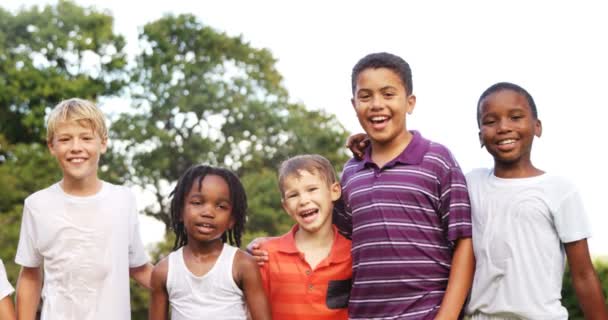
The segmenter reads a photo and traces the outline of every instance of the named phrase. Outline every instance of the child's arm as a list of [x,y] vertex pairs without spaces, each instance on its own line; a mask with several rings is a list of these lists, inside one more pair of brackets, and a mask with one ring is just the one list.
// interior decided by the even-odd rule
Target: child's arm
[[40,299],[42,283],[42,276],[40,267],[22,267],[17,284],[17,303],[16,301],[18,318],[21,320],[31,320],[36,319],[36,313]]
[[473,277],[475,266],[475,261],[471,238],[462,238],[457,240],[452,261],[451,268],[447,288],[438,313],[435,319],[458,319],[459,315],[461,311],[472,284]]
[[10,295],[0,299],[0,319],[12,320],[16,320],[16,316],[12,300]]
[[573,285],[579,302],[584,314],[585,319],[608,319],[608,312],[606,306],[605,301],[599,281],[592,264],[590,257],[586,239],[565,243],[565,248],[572,278]]
[[251,316],[251,320],[262,320],[271,319],[270,306],[267,299],[259,269],[254,258],[240,250],[236,252],[235,260],[236,282],[239,283],[244,293],[247,306]]
[[130,268],[129,273],[131,278],[132,278],[140,285],[148,289],[151,289],[151,277],[154,267],[151,263],[147,263],[138,267]]
[[149,320],[164,320],[168,319],[168,310],[169,306],[168,299],[168,293],[166,287],[168,268],[168,259],[166,258],[158,263],[152,270],[150,283],[151,285],[151,297],[149,303]]

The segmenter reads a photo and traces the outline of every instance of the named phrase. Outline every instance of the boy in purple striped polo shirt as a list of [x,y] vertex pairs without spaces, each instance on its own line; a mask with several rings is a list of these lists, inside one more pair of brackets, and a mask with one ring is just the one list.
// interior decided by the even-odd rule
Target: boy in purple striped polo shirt
[[360,123],[371,141],[361,160],[352,158],[345,166],[342,177],[344,206],[335,214],[334,221],[345,234],[352,234],[353,286],[349,303],[349,315],[351,319],[458,319],[472,282],[474,261],[471,239],[471,217],[469,199],[464,175],[447,147],[423,138],[419,132],[406,130],[406,114],[411,114],[417,98],[412,94],[412,80],[410,67],[402,58],[388,53],[374,53],[362,58],[354,67],[352,73],[353,105]]

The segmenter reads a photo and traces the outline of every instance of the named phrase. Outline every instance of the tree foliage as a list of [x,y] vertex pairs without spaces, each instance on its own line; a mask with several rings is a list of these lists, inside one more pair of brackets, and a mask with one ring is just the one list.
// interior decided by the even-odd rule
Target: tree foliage
[[[154,194],[157,202],[146,209],[146,213],[162,221],[169,227],[168,198],[170,186],[190,165],[201,163],[228,167],[236,171],[247,183],[249,197],[254,209],[276,218],[281,212],[276,190],[276,183],[271,182],[277,164],[287,156],[299,153],[322,153],[338,163],[343,163],[345,155],[339,151],[346,137],[345,131],[335,118],[319,111],[310,111],[301,105],[289,103],[287,92],[281,83],[282,78],[275,66],[276,60],[268,50],[253,48],[239,36],[233,37],[205,25],[192,15],[167,16],[144,26],[140,37],[142,50],[133,73],[134,110],[123,114],[113,125],[113,139],[123,142],[119,145],[129,157],[131,168],[128,179]],[[268,227],[267,231],[274,232],[281,229],[269,223],[255,223],[258,212],[252,212],[252,226]]]
[[[100,171],[103,179],[113,182],[135,184],[154,195],[156,200],[145,212],[168,225],[168,193],[175,180],[190,164],[201,163],[229,167],[240,175],[248,193],[250,212],[245,242],[256,236],[286,232],[293,222],[282,212],[276,181],[276,166],[286,157],[302,153],[320,153],[339,166],[346,160],[342,146],[347,134],[335,117],[320,111],[307,110],[304,105],[291,103],[280,74],[275,68],[276,60],[269,50],[254,48],[239,36],[230,36],[205,25],[192,15],[167,16],[145,25],[140,35],[141,50],[131,67],[127,65],[124,38],[113,31],[113,18],[108,12],[82,7],[68,1],[59,1],[56,5],[28,8],[12,13],[0,8],[0,193],[0,224],[4,225],[0,237],[0,257],[5,261],[11,282],[15,283],[18,269],[12,262],[16,250],[23,202],[26,196],[55,182],[61,177],[61,172],[45,146],[45,117],[51,107],[66,98],[79,97],[94,101],[113,96],[131,99],[133,107],[123,112],[111,126],[110,151],[103,156]],[[144,318],[147,311],[147,291],[132,287],[132,306],[134,319]],[[160,244],[153,254],[155,261],[170,250],[171,235],[167,234],[167,242]]]
[[44,120],[47,109],[63,99],[77,96],[82,98],[94,100],[100,96],[106,96],[118,94],[125,83],[126,54],[123,50],[125,43],[123,37],[115,34],[112,29],[114,20],[111,15],[78,6],[71,2],[59,1],[56,6],[34,7],[21,11],[14,15],[0,8],[0,130],[9,142],[43,142],[45,134]]

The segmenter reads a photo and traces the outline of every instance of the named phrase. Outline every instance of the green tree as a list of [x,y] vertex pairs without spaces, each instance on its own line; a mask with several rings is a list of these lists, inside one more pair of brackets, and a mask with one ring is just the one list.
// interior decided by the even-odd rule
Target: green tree
[[14,15],[0,8],[0,130],[9,142],[44,142],[44,120],[47,109],[65,98],[78,97],[94,100],[101,96],[110,96],[119,93],[126,82],[126,55],[123,49],[126,42],[122,37],[113,33],[113,17],[107,13],[81,7],[71,2],[61,0],[55,6],[35,7],[20,11]]
[[274,173],[279,162],[288,156],[300,153],[321,153],[337,164],[344,163],[345,155],[341,150],[347,134],[336,118],[320,111],[307,110],[304,106],[290,103],[287,92],[281,83],[282,78],[275,67],[276,60],[268,50],[253,48],[239,36],[233,37],[217,31],[205,25],[192,15],[168,15],[145,26],[140,37],[142,50],[133,73],[134,111],[122,115],[113,125],[113,139],[122,142],[118,145],[129,158],[130,168],[128,179],[155,195],[157,202],[146,209],[146,213],[164,222],[169,230],[168,197],[170,187],[183,171],[193,164],[202,163],[225,166],[237,171],[245,183],[251,204],[250,232],[284,232],[288,223],[281,212]]

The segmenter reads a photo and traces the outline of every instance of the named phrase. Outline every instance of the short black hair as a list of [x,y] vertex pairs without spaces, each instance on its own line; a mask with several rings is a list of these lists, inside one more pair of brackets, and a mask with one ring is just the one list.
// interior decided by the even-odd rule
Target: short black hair
[[538,114],[536,105],[532,97],[529,92],[522,87],[516,84],[508,82],[499,82],[494,84],[485,90],[481,95],[478,100],[477,105],[477,118],[478,128],[481,124],[481,104],[485,98],[494,93],[505,90],[510,90],[515,92],[521,95],[526,99],[529,106],[531,110],[532,115],[534,119],[538,119]]
[[404,86],[408,96],[412,94],[413,92],[412,73],[409,64],[402,58],[393,54],[385,52],[381,52],[369,54],[359,60],[352,69],[351,80],[353,96],[355,94],[357,78],[361,72],[367,69],[371,69],[386,68],[391,70],[399,76]]
[[187,244],[187,236],[182,216],[185,205],[186,197],[195,182],[201,188],[203,179],[208,175],[216,175],[224,179],[228,185],[230,194],[230,200],[232,204],[232,210],[231,214],[235,222],[234,226],[222,234],[222,242],[229,242],[229,244],[240,247],[241,243],[241,238],[246,220],[247,206],[247,199],[244,187],[237,176],[232,172],[227,169],[205,165],[194,165],[185,171],[178,181],[175,188],[170,195],[172,197],[170,209],[171,224],[176,236],[174,246],[174,250]]

